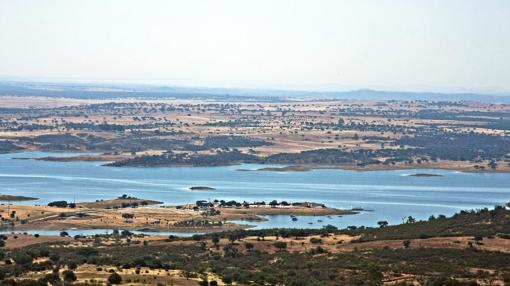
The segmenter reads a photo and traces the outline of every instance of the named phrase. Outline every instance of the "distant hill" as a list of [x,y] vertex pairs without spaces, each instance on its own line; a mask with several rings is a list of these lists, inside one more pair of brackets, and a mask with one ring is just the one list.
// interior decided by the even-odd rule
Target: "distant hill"
[[224,100],[284,101],[295,99],[315,99],[319,100],[336,99],[379,100],[397,100],[460,101],[477,101],[491,103],[510,103],[510,95],[491,95],[471,93],[444,93],[422,92],[382,91],[366,89],[347,91],[333,91],[323,92],[256,89],[216,88],[159,86],[155,85],[82,83],[31,82],[23,81],[0,81],[0,96],[33,96],[62,97],[88,99],[108,99],[132,97],[137,98],[190,98]]
[[423,92],[413,92],[391,91],[380,91],[367,89],[365,90],[360,90],[330,93],[334,98],[341,99],[349,99],[354,98],[358,99],[379,100],[417,100],[440,101],[477,101],[491,103],[510,103],[510,95],[505,96],[501,95],[490,95],[470,93],[445,93]]

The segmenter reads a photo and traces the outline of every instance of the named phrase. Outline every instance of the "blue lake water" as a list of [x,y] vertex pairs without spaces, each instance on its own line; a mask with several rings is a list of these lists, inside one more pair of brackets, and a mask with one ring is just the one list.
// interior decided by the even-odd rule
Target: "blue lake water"
[[[308,172],[243,172],[236,169],[258,169],[261,165],[250,165],[219,167],[126,168],[103,167],[101,162],[50,162],[31,160],[16,160],[12,158],[23,157],[63,156],[74,154],[30,152],[0,155],[0,194],[6,194],[39,197],[37,201],[22,202],[26,204],[45,204],[53,200],[82,201],[93,201],[99,199],[109,199],[125,194],[142,198],[163,201],[167,206],[215,199],[256,201],[285,200],[290,202],[309,201],[322,203],[332,207],[347,209],[357,207],[373,210],[354,215],[323,217],[301,217],[294,223],[289,216],[271,216],[267,222],[256,223],[258,228],[288,227],[318,228],[329,223],[342,228],[351,225],[375,226],[377,221],[386,220],[391,224],[401,223],[403,217],[412,216],[418,219],[426,219],[431,215],[450,215],[461,210],[489,207],[510,201],[510,174],[484,173],[466,173],[443,170],[352,171],[342,170],[316,170]],[[443,175],[442,177],[419,177],[405,176],[413,173],[431,173]],[[212,191],[189,191],[190,186],[208,186],[217,189]]]

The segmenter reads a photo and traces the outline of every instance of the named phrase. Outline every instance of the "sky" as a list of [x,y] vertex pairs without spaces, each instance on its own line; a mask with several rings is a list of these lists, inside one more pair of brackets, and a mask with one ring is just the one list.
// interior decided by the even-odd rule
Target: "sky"
[[510,93],[510,0],[344,0],[149,0],[0,0],[0,77],[8,78],[146,83],[193,86],[334,90],[366,88],[393,90]]

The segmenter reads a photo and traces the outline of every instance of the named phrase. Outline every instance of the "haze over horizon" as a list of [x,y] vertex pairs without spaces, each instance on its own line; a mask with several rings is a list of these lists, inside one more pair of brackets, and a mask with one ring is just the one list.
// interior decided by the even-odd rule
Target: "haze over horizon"
[[141,83],[183,86],[301,90],[339,90],[368,89],[450,92],[471,92],[507,95],[510,91],[510,24],[510,2],[502,0],[480,1],[291,1],[193,1],[59,1],[0,1],[0,75],[4,78]]

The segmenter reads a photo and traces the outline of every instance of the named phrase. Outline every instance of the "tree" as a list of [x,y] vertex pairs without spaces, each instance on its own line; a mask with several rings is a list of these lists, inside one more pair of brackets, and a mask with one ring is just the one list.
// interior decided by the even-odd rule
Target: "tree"
[[388,222],[386,221],[378,221],[377,223],[380,227],[381,228],[388,226]]
[[59,276],[58,272],[54,272],[52,273],[46,274],[42,279],[43,282],[48,283],[51,285],[61,285],[62,283],[62,282]]
[[409,247],[411,243],[411,241],[409,240],[405,240],[403,241],[403,245],[405,248],[409,248]]
[[108,278],[108,282],[111,284],[121,284],[122,282],[122,277],[118,274],[115,272],[111,274]]
[[312,251],[317,254],[321,254],[325,252],[325,250],[320,246],[318,246]]
[[19,254],[13,257],[14,262],[18,265],[23,266],[23,267],[31,265],[33,260],[33,257],[32,257],[27,254],[23,253],[19,253]]
[[53,207],[66,208],[68,205],[67,201],[54,201],[49,203],[48,202],[48,206]]
[[70,261],[67,266],[68,266],[68,269],[73,270],[75,270],[77,267],[78,266],[76,262],[72,261]]
[[374,282],[367,285],[382,285],[383,274],[382,274],[378,266],[372,264],[372,265],[369,266],[367,270],[367,274],[369,281]]
[[250,250],[254,248],[254,244],[252,243],[246,242],[245,244],[245,248],[248,250]]
[[122,215],[122,219],[123,217],[126,221],[127,223],[129,219],[130,220],[134,218],[134,214],[128,213],[123,213]]
[[205,277],[204,276],[200,282],[199,280],[199,286],[208,286],[209,284],[209,283],[206,276]]
[[77,280],[77,278],[73,271],[69,270],[67,270],[63,272],[63,280],[66,282],[72,282]]
[[227,275],[223,277],[222,280],[224,283],[230,285],[232,282],[233,281],[232,277],[233,276]]
[[320,244],[322,243],[322,239],[314,237],[312,237],[311,239],[310,237],[310,242],[314,244]]
[[272,208],[276,207],[278,204],[279,203],[275,200],[271,201],[269,204],[271,207]]
[[274,243],[274,246],[280,250],[286,249],[287,245],[287,243],[282,241],[278,241]]
[[408,224],[415,223],[416,221],[416,219],[414,217],[410,216],[408,216],[406,220],[407,225]]
[[217,246],[220,240],[220,238],[219,234],[215,233],[214,234],[213,233],[211,237],[212,243],[216,246]]
[[332,225],[329,224],[325,226],[324,225],[323,230],[326,231],[328,233],[332,233],[338,231],[338,228]]
[[502,276],[503,281],[505,284],[506,285],[510,285],[510,273],[504,273]]
[[192,272],[184,270],[182,274],[183,274],[183,275],[186,279],[187,280],[188,280],[194,276]]
[[229,233],[228,236],[228,240],[233,244],[237,239],[238,241],[239,237],[237,233],[231,232],[233,233]]
[[122,230],[120,234],[125,237],[128,236],[132,236],[132,233],[130,231],[126,230]]
[[49,256],[50,260],[54,262],[55,263],[59,261],[60,260],[60,256],[58,254],[54,253]]

